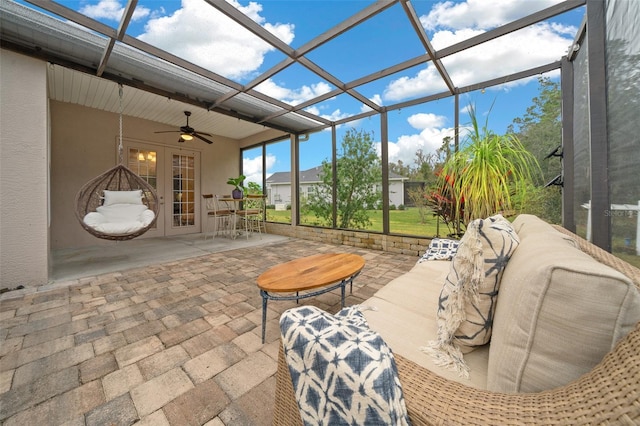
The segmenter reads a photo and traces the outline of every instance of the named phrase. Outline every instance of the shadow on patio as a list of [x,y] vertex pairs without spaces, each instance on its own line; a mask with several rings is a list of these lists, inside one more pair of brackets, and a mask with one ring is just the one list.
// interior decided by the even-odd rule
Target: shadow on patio
[[[84,278],[70,278],[72,269],[56,271],[63,279],[32,292],[24,290],[5,293],[0,300],[0,422],[6,425],[47,424],[87,425],[110,424],[173,425],[271,425],[279,336],[277,320],[285,309],[295,306],[295,302],[273,302],[269,304],[266,344],[260,343],[261,299],[255,281],[258,275],[273,265],[300,257],[328,251],[356,253],[366,258],[365,268],[354,282],[353,294],[347,296],[347,305],[359,304],[392,279],[409,270],[418,259],[412,256],[270,236],[265,237],[229,251],[229,241],[222,239],[210,244],[224,244],[225,251],[217,251],[197,240],[177,242],[192,247],[181,256],[167,259],[168,253],[179,253],[169,249],[175,242],[140,240],[135,243],[146,247],[144,265],[135,265],[135,256],[129,260],[131,269],[109,272]],[[336,291],[301,301],[334,312],[340,308],[340,293]],[[57,253],[69,266],[79,261],[77,252]]]

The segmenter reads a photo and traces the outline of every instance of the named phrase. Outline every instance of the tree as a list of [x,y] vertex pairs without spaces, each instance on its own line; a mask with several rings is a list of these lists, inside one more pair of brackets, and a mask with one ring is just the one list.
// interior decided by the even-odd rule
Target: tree
[[[337,224],[338,228],[357,229],[363,229],[371,225],[367,210],[380,207],[381,201],[381,187],[382,175],[381,163],[376,151],[372,135],[362,130],[349,129],[344,136],[341,145],[341,150],[338,154],[336,169],[337,198],[336,202],[337,214]],[[321,182],[310,191],[304,207],[313,213],[324,225],[330,226],[332,222],[332,196],[333,180],[332,165],[330,161],[323,160],[319,177]]]
[[543,174],[542,180],[535,183],[543,184],[559,174],[561,169],[559,160],[553,158],[543,161],[546,156],[561,144],[562,131],[561,112],[562,95],[559,83],[551,81],[547,76],[538,78],[539,86],[539,95],[532,99],[532,105],[527,108],[526,112],[522,118],[515,118],[508,129],[508,133],[515,133],[524,145],[539,161]]
[[403,161],[399,159],[396,163],[392,162],[389,163],[389,171],[390,173],[394,173],[398,175],[406,177],[410,177],[413,173],[412,169],[410,165],[405,165]]
[[531,188],[530,196],[524,210],[529,213],[537,215],[552,223],[561,223],[561,194],[557,187],[544,188],[544,184],[548,182],[561,173],[561,160],[556,157],[544,158],[562,144],[562,132],[561,109],[562,96],[559,83],[543,76],[538,79],[539,85],[539,94],[532,99],[532,105],[528,107],[523,117],[514,119],[513,124],[509,126],[508,131],[516,134],[528,151],[532,153],[539,163],[542,171],[542,177],[535,182],[536,186]]

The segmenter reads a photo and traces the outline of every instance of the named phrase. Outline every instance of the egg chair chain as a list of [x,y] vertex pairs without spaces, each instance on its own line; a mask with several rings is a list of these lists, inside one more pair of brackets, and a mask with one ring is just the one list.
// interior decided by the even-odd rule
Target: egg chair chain
[[118,149],[119,155],[119,164],[124,164],[123,159],[123,87],[121,83],[119,83],[119,141],[119,145]]
[[76,216],[83,229],[98,238],[118,241],[131,239],[143,234],[155,224],[159,213],[159,204],[156,190],[147,181],[125,166],[124,162],[123,133],[123,86],[119,83],[119,133],[118,150],[119,164],[85,184],[76,195]]

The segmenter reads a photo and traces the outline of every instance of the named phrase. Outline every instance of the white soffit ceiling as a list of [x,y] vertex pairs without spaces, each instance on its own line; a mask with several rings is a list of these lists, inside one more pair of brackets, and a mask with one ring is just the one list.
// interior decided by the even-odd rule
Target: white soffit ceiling
[[[176,127],[183,126],[186,121],[184,111],[191,111],[192,115],[189,119],[189,125],[203,132],[234,139],[243,139],[260,133],[268,129],[267,127],[197,107],[128,86],[123,86],[123,114],[129,116],[162,123]],[[50,64],[48,70],[49,98],[56,101],[70,103],[115,113],[119,113],[120,106],[119,99],[119,88],[115,82],[56,65]]]

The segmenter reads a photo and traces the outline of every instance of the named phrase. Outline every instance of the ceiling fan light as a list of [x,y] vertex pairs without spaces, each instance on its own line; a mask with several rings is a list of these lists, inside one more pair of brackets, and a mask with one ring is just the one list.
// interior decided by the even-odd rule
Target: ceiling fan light
[[181,133],[181,138],[186,141],[189,141],[193,139],[193,136],[189,134],[183,133],[182,135]]

